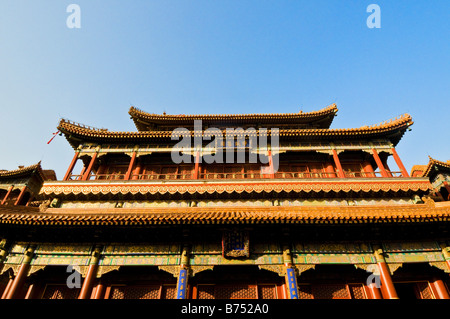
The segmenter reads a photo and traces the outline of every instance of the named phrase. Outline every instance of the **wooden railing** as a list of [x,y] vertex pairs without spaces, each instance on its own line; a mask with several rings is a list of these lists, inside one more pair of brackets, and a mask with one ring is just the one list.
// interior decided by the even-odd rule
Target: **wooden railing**
[[[199,173],[199,179],[203,180],[226,179],[266,179],[270,176],[267,174],[263,174],[259,172],[245,173]],[[331,178],[337,178],[338,174],[334,172],[277,172],[273,175],[275,179],[298,179]],[[131,175],[130,180],[186,180],[193,179],[193,173],[169,173],[167,174],[135,174]],[[380,172],[375,172],[345,171],[345,178],[376,178],[383,177]],[[126,174],[91,174],[86,180],[124,180]],[[402,172],[387,171],[388,177],[403,177]],[[68,180],[82,180],[82,175],[71,175]]]

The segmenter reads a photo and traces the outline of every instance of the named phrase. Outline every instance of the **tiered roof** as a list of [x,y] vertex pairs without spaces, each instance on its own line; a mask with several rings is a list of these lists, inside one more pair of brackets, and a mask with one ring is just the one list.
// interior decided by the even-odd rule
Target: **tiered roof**
[[[281,139],[308,140],[337,139],[365,139],[388,138],[394,146],[399,142],[405,132],[413,123],[411,116],[407,113],[394,119],[375,125],[356,128],[345,129],[311,128],[285,129],[281,128],[276,132]],[[94,128],[62,119],[59,124],[58,128],[66,137],[72,147],[77,148],[82,141],[98,143],[123,143],[128,144],[133,143],[137,144],[140,143],[159,142],[163,141],[170,142],[173,131],[169,130],[145,130],[137,123],[139,131],[135,132],[117,132]],[[242,115],[238,116],[234,115],[227,116],[223,115],[217,115],[218,118],[231,122],[236,126],[239,122],[239,118],[251,117],[261,119],[267,118],[271,119],[268,123],[274,123],[274,119],[281,121],[284,117],[294,119],[298,118],[307,119],[318,116],[315,112],[309,113],[301,113],[297,115],[291,114]],[[170,118],[175,116],[180,122],[187,121],[191,121],[197,117],[193,116],[184,116],[180,115],[176,116],[163,115],[158,117],[160,121],[171,121]],[[316,112],[320,115],[334,113],[335,108],[329,108]],[[132,118],[139,123],[146,113],[131,109],[142,117]],[[190,131],[192,136],[198,136],[202,134],[206,137],[205,132]],[[270,127],[268,127],[267,135],[276,134],[271,132]],[[255,130],[254,134],[259,135],[259,130]],[[202,116],[207,119],[214,116]],[[151,117],[157,118],[156,114]]]

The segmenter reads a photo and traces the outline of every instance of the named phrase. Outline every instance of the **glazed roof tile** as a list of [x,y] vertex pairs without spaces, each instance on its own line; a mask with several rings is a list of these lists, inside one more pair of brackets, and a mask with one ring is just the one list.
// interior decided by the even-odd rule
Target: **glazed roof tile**
[[[272,134],[278,134],[280,138],[338,138],[366,138],[389,137],[394,145],[398,143],[406,129],[413,124],[412,118],[409,114],[405,114],[396,118],[376,125],[368,126],[363,126],[359,128],[337,129],[280,129],[276,131],[267,130],[269,136]],[[68,120],[62,119],[59,124],[58,129],[67,136],[66,137],[73,147],[78,147],[79,139],[89,141],[107,141],[116,143],[121,142],[127,143],[143,141],[147,142],[152,139],[159,140],[164,139],[169,141],[173,133],[172,131],[148,131],[126,132],[109,131],[105,129],[98,129],[72,122]],[[205,131],[195,132],[190,131],[192,136],[206,136]],[[259,130],[255,130],[255,134],[259,134]],[[74,137],[78,138],[75,140],[71,139]]]
[[315,121],[322,121],[323,126],[328,127],[338,110],[336,104],[332,104],[320,110],[310,112],[286,113],[265,113],[243,114],[169,114],[156,114],[143,111],[133,106],[129,108],[129,113],[139,131],[146,131],[148,123],[164,123],[168,124],[175,123],[184,123],[191,122],[195,120],[201,120],[209,123],[214,122],[230,122],[230,123],[243,121],[247,123],[254,121],[262,122],[273,121],[287,121],[291,123],[309,123]]
[[435,203],[430,204],[406,205],[350,206],[319,206],[309,207],[305,206],[295,207],[206,207],[172,208],[122,208],[100,209],[89,208],[77,209],[49,208],[43,211],[38,208],[18,206],[10,206],[0,207],[0,224],[40,226],[61,226],[65,225],[76,226],[87,226],[91,225],[104,226],[121,226],[125,225],[134,226],[166,224],[199,224],[274,223],[369,223],[428,222],[433,221],[437,222],[450,220],[450,203]]
[[41,166],[41,162],[40,161],[37,163],[29,166],[23,167],[19,167],[18,169],[12,170],[6,170],[0,171],[0,179],[6,178],[8,179],[21,177],[35,173],[43,180],[45,180],[44,172],[43,171]]

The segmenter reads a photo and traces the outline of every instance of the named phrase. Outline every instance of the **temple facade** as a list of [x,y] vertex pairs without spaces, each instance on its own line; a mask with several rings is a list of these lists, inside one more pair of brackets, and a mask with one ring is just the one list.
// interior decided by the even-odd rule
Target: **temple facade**
[[[3,299],[317,299],[449,299],[450,247],[449,216],[448,163],[435,161],[424,166],[415,166],[410,174],[403,165],[395,147],[413,123],[411,116],[407,114],[377,125],[340,129],[330,128],[338,109],[334,104],[320,110],[306,113],[186,115],[153,114],[131,107],[128,112],[136,127],[134,132],[118,132],[88,126],[62,119],[57,127],[75,152],[63,179],[47,178],[35,187],[28,183],[29,195],[11,196],[15,189],[24,189],[25,185],[5,179],[0,208],[0,293]],[[0,183],[3,175],[12,176],[13,172],[0,172]],[[390,157],[396,165],[388,167]]]

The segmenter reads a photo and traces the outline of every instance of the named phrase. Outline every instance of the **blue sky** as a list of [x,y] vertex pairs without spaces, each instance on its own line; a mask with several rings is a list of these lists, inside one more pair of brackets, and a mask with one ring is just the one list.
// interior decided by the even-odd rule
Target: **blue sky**
[[[59,179],[63,177],[74,153],[65,138],[59,136],[47,145],[61,117],[114,131],[135,131],[127,112],[131,104],[148,112],[178,114],[304,112],[320,109],[335,102],[340,110],[331,128],[347,128],[379,123],[405,113],[411,114],[415,123],[396,148],[408,171],[415,164],[427,164],[429,155],[444,161],[450,159],[449,137],[450,63],[450,4],[448,0],[380,1],[347,0],[333,1],[195,0],[108,1],[104,0],[38,1],[3,0],[0,4],[0,129],[3,137],[0,158],[0,169],[15,169],[19,165],[31,165],[41,160],[44,168],[55,170]],[[378,4],[381,10],[381,29],[371,29],[366,26],[367,5]],[[66,26],[67,6],[73,3],[81,8],[81,29],[71,29]]]

